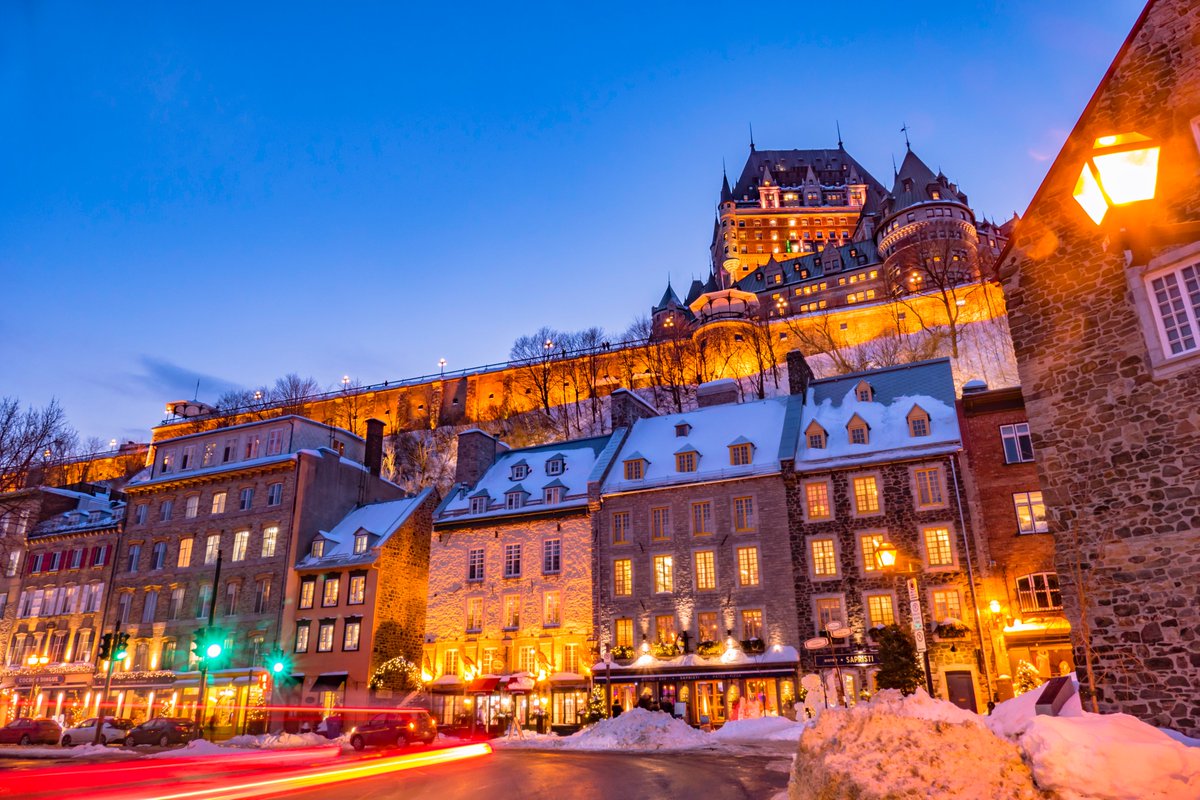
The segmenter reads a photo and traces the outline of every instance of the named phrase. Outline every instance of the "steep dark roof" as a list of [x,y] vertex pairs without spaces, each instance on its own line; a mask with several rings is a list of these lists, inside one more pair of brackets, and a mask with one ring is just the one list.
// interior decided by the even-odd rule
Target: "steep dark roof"
[[[754,270],[736,283],[737,289],[758,294],[767,291],[778,291],[782,289],[817,281],[831,271],[839,271],[832,265],[837,265],[841,271],[847,272],[880,264],[874,241],[865,240],[846,243],[836,247],[828,247],[820,253],[809,253],[794,259],[776,262],[772,256],[765,265]],[[778,269],[782,269],[783,281],[780,285],[767,280]],[[809,276],[801,277],[801,270],[807,270]]]
[[652,312],[656,313],[667,310],[670,306],[683,307],[683,304],[674,291],[669,281],[666,289],[662,297],[657,305],[653,307]]
[[758,197],[758,186],[763,174],[767,170],[773,182],[780,187],[800,186],[804,183],[810,168],[819,182],[825,186],[847,184],[852,171],[856,172],[869,187],[881,192],[887,191],[868,171],[842,148],[831,149],[752,150],[732,191],[733,198],[740,200],[744,197],[754,200]]
[[722,187],[720,196],[721,202],[727,202],[733,200],[733,196],[727,175],[723,172]]
[[938,199],[966,204],[966,197],[954,188],[943,174],[936,174],[909,148],[896,175],[889,199],[885,204],[887,213],[892,214],[914,205],[935,200],[932,192],[937,191],[940,196]]

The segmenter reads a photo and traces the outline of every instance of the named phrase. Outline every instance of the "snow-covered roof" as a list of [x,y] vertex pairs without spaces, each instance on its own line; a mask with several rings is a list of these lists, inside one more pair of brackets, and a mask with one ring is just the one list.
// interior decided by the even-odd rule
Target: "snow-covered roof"
[[[181,480],[188,480],[228,472],[233,472],[297,460],[297,453],[284,453],[282,454],[232,462],[205,468],[170,473],[153,478],[150,472],[141,473],[127,485],[127,490],[140,489],[147,487],[169,483]],[[138,480],[143,477],[148,479]]]
[[[432,489],[425,489],[414,497],[393,501],[369,504],[352,510],[328,531],[323,530],[317,535],[326,541],[322,557],[314,557],[307,553],[298,558],[297,568],[321,568],[372,563],[378,555],[378,551],[388,540],[430,496]],[[358,554],[353,553],[355,536],[365,532],[368,536],[368,548],[366,552]]]
[[[796,425],[800,417],[801,397],[781,396],[753,402],[720,404],[677,414],[637,419],[616,458],[616,467],[610,471],[603,485],[603,492],[633,491],[653,487],[773,473],[780,471],[780,459],[794,456],[798,433]],[[743,440],[753,444],[750,464],[735,466],[730,463],[729,445]],[[626,480],[620,462],[644,458],[646,465],[643,479]],[[677,472],[675,454],[686,451],[698,452],[696,472]],[[683,444],[676,435],[675,426],[684,422],[691,426]]]
[[[435,521],[439,523],[463,521],[568,508],[585,508],[587,504],[587,486],[590,478],[612,436],[607,435],[500,452],[493,463],[474,486],[456,486],[436,514]],[[545,504],[543,491],[548,485],[562,488],[560,503]],[[519,509],[508,509],[505,495],[514,491],[526,493],[523,503]],[[471,513],[471,498],[488,498],[487,510],[481,513]],[[528,466],[528,473],[518,480],[512,479],[512,467],[517,465]],[[546,464],[555,459],[563,462],[562,471],[549,475]]]
[[[809,387],[800,428],[804,432],[814,421],[828,433],[825,448],[811,448],[803,434],[799,439],[795,467],[799,471],[822,469],[952,452],[959,449],[961,441],[955,405],[955,390],[949,359],[938,359],[814,381]],[[930,417],[929,436],[911,436],[907,417],[914,406],[919,406]],[[867,444],[850,444],[847,427],[856,414],[869,427]],[[872,387],[873,399],[865,402],[858,399],[856,389],[864,379]]]

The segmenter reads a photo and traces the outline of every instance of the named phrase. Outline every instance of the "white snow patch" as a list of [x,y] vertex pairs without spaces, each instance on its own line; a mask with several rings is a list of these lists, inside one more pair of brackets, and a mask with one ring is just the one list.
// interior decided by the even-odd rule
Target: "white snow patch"
[[798,741],[808,723],[789,720],[785,717],[762,717],[750,719],[728,721],[720,728],[711,734],[711,738],[719,742],[776,741]]
[[570,736],[561,738],[560,748],[576,750],[678,750],[704,746],[711,743],[709,735],[666,713],[634,708],[614,718],[605,719]]
[[234,737],[222,743],[223,747],[261,749],[266,750],[277,750],[340,745],[345,737],[338,739],[331,740],[319,734],[313,733],[305,733],[293,734],[284,732],[277,734],[243,735]]
[[88,758],[120,757],[134,755],[131,751],[117,747],[110,747],[103,745],[88,744],[74,747],[0,747],[0,757],[37,759]]
[[171,758],[183,756],[202,756],[235,755],[241,752],[247,752],[243,749],[227,747],[202,739],[196,739],[188,742],[183,748],[175,748],[151,754],[147,758]]

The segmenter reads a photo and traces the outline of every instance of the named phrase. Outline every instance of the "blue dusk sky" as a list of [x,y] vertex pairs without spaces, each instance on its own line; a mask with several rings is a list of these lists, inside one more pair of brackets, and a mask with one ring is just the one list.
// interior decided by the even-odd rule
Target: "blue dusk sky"
[[735,177],[746,158],[750,122],[760,149],[835,147],[837,122],[849,152],[887,185],[908,124],[914,151],[963,187],[977,211],[1000,220],[1023,208],[1141,9],[1141,0],[979,3],[834,3],[744,7],[733,4],[440,4],[0,3],[0,272],[2,283],[0,392],[40,406],[56,396],[84,436],[145,440],[168,399],[212,400],[229,387],[252,387],[294,370],[333,387],[345,373],[363,384],[435,371],[440,357],[454,369],[505,359],[513,339],[544,324],[566,330],[598,325],[618,333],[659,298],[669,275],[678,288],[704,273],[723,158]]

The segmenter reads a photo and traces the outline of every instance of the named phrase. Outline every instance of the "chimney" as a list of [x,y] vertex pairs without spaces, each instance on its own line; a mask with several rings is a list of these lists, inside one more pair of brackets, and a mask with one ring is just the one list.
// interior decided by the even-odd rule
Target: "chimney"
[[647,402],[628,389],[620,388],[610,394],[610,416],[612,430],[631,427],[637,419],[650,418],[658,415],[657,410]]
[[365,457],[364,462],[371,475],[378,477],[381,473],[383,440],[385,424],[378,419],[372,418],[366,421]]
[[705,383],[697,387],[696,394],[697,403],[700,408],[704,408],[738,402],[738,390],[737,383],[732,379],[722,379]]
[[454,480],[456,484],[475,485],[494,462],[499,448],[503,446],[496,438],[478,429],[470,429],[459,433],[457,440],[457,459]]
[[801,350],[797,349],[788,352],[786,358],[788,370],[789,394],[798,395],[803,399],[806,395],[808,386],[814,377],[814,373],[808,364]]

